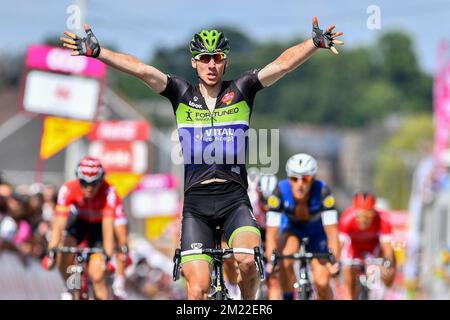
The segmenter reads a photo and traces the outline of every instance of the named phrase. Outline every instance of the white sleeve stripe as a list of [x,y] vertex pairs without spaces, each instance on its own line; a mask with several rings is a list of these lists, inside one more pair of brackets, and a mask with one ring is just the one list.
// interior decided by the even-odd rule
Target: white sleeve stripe
[[326,210],[321,213],[322,221],[322,223],[324,226],[329,225],[333,225],[338,223],[338,214],[336,210]]
[[116,226],[123,225],[128,223],[128,221],[126,217],[122,217],[120,218],[115,218],[114,221],[114,225]]
[[347,243],[351,242],[351,239],[349,235],[345,233],[339,232],[339,240],[343,243]]
[[391,242],[393,238],[392,234],[383,234],[385,235],[380,235],[380,242]]
[[279,227],[281,224],[281,212],[269,211],[266,213],[266,227]]

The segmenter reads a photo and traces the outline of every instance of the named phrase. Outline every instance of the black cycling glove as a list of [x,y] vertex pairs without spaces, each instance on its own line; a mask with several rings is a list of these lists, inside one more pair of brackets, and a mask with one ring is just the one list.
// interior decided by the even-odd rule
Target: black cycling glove
[[74,39],[76,43],[77,49],[76,49],[79,53],[80,55],[84,55],[90,57],[98,57],[100,53],[101,49],[98,40],[95,36],[90,28],[86,31],[86,37],[82,38],[78,38]]
[[333,45],[333,39],[331,35],[331,32],[326,32],[325,34],[323,30],[319,28],[318,23],[313,23],[312,39],[316,47],[321,48],[330,49]]

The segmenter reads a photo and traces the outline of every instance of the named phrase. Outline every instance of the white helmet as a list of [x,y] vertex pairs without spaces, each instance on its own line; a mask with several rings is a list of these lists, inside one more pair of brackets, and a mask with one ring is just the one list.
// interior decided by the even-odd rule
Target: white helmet
[[304,153],[300,153],[290,157],[286,164],[286,171],[288,177],[295,176],[299,177],[304,176],[316,176],[318,166],[316,161],[313,157],[309,155]]

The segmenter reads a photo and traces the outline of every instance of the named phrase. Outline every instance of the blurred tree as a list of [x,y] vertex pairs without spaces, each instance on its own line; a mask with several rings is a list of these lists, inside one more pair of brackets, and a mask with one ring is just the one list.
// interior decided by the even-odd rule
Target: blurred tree
[[21,75],[24,64],[24,54],[23,53],[19,54],[0,54],[0,90],[3,90],[5,88],[17,88],[19,85]]
[[388,199],[392,208],[399,209],[405,209],[407,206],[411,189],[411,178],[415,167],[422,156],[423,149],[433,141],[433,128],[432,117],[427,114],[420,114],[416,115],[411,115],[406,118],[397,133],[390,137],[379,150],[375,165],[375,175],[374,182],[377,195]]

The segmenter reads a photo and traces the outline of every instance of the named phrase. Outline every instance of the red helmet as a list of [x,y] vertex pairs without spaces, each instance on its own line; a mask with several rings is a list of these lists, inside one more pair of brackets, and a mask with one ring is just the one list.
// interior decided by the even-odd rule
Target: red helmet
[[89,156],[85,156],[80,162],[77,167],[76,172],[76,177],[83,183],[92,184],[103,180],[104,176],[104,170],[100,161],[96,158]]
[[352,203],[353,207],[357,209],[368,210],[372,210],[375,208],[376,198],[374,194],[370,192],[362,192],[360,191],[353,195],[352,199]]

